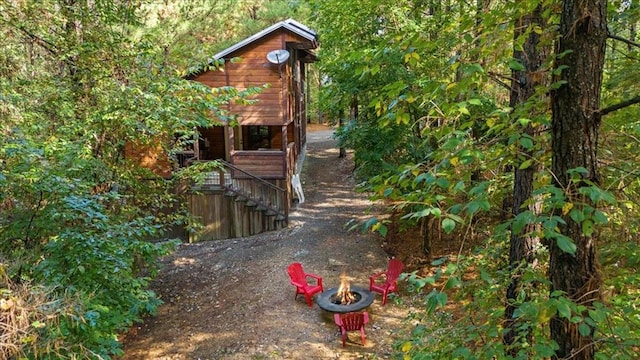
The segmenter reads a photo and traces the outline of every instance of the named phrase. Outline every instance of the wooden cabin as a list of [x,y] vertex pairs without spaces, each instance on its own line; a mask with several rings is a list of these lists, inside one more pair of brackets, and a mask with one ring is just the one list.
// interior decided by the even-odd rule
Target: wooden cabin
[[200,232],[189,234],[190,241],[220,239],[246,236],[281,228],[287,225],[290,204],[293,200],[290,177],[300,168],[306,144],[307,95],[305,86],[309,64],[317,59],[312,51],[318,47],[317,35],[313,30],[294,20],[289,19],[273,25],[246,39],[214,55],[215,60],[225,59],[224,67],[219,70],[196,71],[186,77],[190,80],[197,81],[215,88],[228,86],[243,89],[268,85],[262,92],[252,98],[258,101],[250,105],[230,104],[228,109],[237,119],[237,127],[227,124],[199,129],[200,140],[194,144],[194,148],[178,156],[182,166],[197,161],[219,160],[224,166],[221,170],[209,174],[204,184],[187,192],[188,205],[192,215],[199,218],[204,227]]

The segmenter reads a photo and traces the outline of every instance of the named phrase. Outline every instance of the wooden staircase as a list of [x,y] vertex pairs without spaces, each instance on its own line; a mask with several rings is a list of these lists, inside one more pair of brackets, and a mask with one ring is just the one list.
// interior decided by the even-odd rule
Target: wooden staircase
[[270,182],[260,178],[227,162],[218,160],[220,166],[218,170],[206,174],[204,182],[197,185],[193,185],[188,193],[188,207],[191,215],[199,219],[203,228],[189,232],[189,242],[231,238],[249,236],[268,231],[280,229],[287,226],[289,205],[287,190],[279,187]]

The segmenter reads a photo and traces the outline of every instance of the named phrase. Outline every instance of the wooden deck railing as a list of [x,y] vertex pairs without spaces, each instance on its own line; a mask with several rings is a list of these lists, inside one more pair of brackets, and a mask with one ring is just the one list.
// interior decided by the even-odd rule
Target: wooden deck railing
[[216,160],[221,166],[219,170],[207,173],[204,182],[198,187],[194,187],[194,190],[212,188],[216,188],[221,189],[229,195],[235,195],[238,201],[246,201],[247,206],[254,207],[259,210],[265,211],[267,215],[275,216],[281,219],[286,219],[288,215],[288,206],[286,206],[287,194],[286,190],[279,187],[244,170],[223,160]]

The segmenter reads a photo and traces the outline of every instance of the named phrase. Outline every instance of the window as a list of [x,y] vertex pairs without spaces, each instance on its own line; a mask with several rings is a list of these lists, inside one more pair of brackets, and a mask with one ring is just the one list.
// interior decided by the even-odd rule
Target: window
[[248,126],[248,150],[254,150],[262,148],[271,148],[270,139],[271,139],[270,128],[269,126]]

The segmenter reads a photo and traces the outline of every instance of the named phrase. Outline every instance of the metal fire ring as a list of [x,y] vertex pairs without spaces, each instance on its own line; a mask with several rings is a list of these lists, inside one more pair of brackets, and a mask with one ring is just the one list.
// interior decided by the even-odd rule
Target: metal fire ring
[[331,298],[338,292],[338,288],[331,288],[326,290],[317,296],[316,302],[320,308],[326,311],[336,313],[343,313],[359,311],[371,305],[374,299],[374,294],[367,289],[350,286],[350,291],[360,295],[360,300],[354,303],[346,305],[332,303]]

